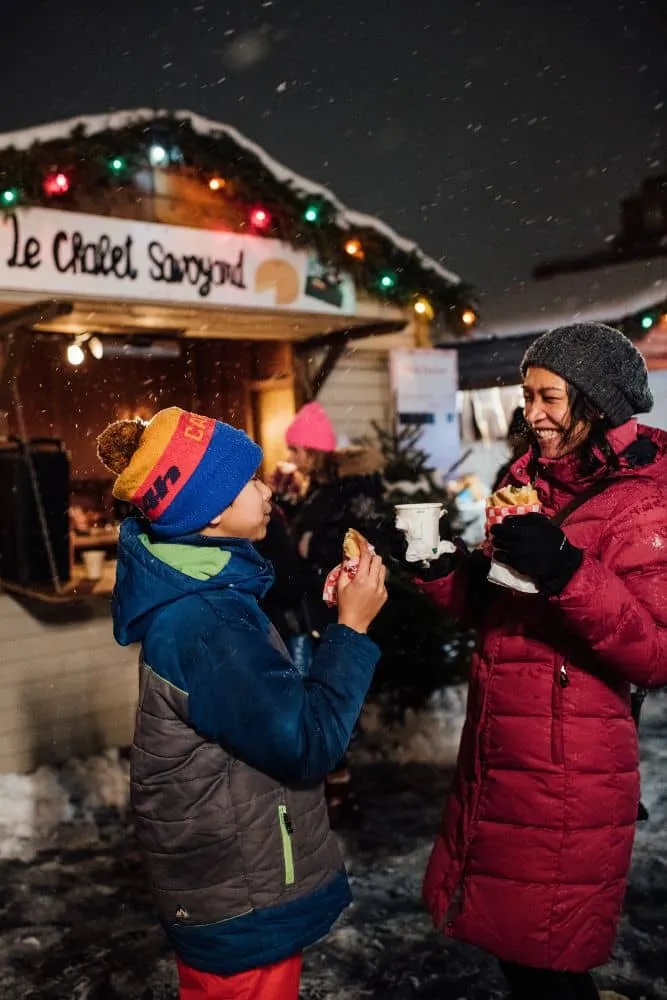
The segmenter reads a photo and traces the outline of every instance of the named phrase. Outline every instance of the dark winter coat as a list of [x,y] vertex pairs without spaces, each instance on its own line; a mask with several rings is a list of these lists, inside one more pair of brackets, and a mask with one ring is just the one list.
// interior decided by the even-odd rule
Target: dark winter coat
[[137,837],[147,865],[154,902],[175,951],[188,964],[203,971],[227,975],[290,957],[323,936],[351,899],[342,860],[328,822],[321,781],[344,753],[379,656],[370,639],[344,626],[333,625],[324,636],[306,679],[301,677],[257,602],[272,581],[273,571],[248,541],[193,536],[170,543],[153,544],[133,518],[122,525],[113,613],[115,638],[123,645],[141,642],[140,695],[131,761],[131,790]]
[[[560,595],[549,598],[522,596],[488,584],[486,610],[477,617],[479,640],[472,667],[467,710],[455,777],[425,877],[424,897],[436,925],[455,937],[481,947],[503,959],[540,968],[581,971],[600,965],[609,958],[620,916],[630,863],[639,796],[638,745],[630,710],[630,684],[652,687],[667,684],[667,434],[629,422],[608,435],[622,466],[607,489],[581,506],[563,523],[567,538],[585,552],[582,564]],[[552,516],[603,472],[582,479],[573,455],[539,465],[536,487],[545,512]],[[423,586],[440,603],[461,617],[472,606],[466,564],[444,579]],[[513,465],[509,480],[517,485],[528,481],[528,454]]]
[[348,529],[353,528],[359,531],[374,545],[379,546],[389,524],[393,524],[393,512],[384,501],[384,483],[380,472],[381,456],[372,448],[353,448],[337,453],[337,477],[331,482],[314,485],[297,509],[291,524],[291,531],[297,551],[308,553],[300,558],[306,594],[305,604],[306,618],[310,628],[321,631],[336,613],[327,609],[322,600],[323,585],[329,571],[341,562],[343,540]]

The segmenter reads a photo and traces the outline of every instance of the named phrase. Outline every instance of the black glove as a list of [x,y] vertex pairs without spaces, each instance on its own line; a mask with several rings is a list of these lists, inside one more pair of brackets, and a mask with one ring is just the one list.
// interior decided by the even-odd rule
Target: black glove
[[583,552],[570,543],[562,530],[543,514],[530,513],[518,516],[513,515],[506,518],[499,524],[493,526],[491,530],[495,559],[534,580],[543,594],[550,596],[560,593],[580,566],[583,558]]

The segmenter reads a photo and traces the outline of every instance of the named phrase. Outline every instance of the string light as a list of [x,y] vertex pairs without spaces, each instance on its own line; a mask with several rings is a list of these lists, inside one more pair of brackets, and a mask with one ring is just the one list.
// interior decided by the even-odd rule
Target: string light
[[647,314],[641,318],[641,325],[644,330],[650,330],[654,324],[654,320],[652,316]]
[[210,190],[215,192],[221,190],[225,187],[226,183],[224,179],[216,176],[217,177],[212,177],[209,181],[209,186]]
[[169,156],[167,150],[162,146],[158,144],[153,144],[149,149],[148,155],[149,161],[152,167],[157,167],[164,166],[168,162]]
[[465,309],[461,315],[461,322],[466,326],[471,326],[475,323],[477,318],[475,312],[471,309]]
[[252,210],[250,214],[250,221],[252,226],[256,229],[267,229],[271,223],[271,217],[267,210],[258,206]]
[[17,188],[7,188],[0,195],[0,203],[6,208],[14,206],[19,200],[20,195]]
[[344,249],[347,254],[353,257],[359,258],[363,257],[363,254],[361,242],[357,239],[350,239],[344,244]]
[[62,172],[53,172],[46,175],[43,182],[43,187],[45,194],[51,197],[66,194],[70,188],[70,183],[66,174]]
[[386,271],[381,274],[379,278],[379,284],[381,289],[385,291],[390,291],[396,286],[397,278],[393,272]]
[[434,310],[429,300],[424,297],[419,297],[414,304],[414,311],[420,316],[432,320],[434,317]]
[[126,161],[123,157],[117,156],[109,160],[109,170],[114,174],[118,175],[124,173],[127,167]]
[[306,222],[315,223],[319,220],[320,212],[319,206],[315,204],[309,204],[306,208],[304,212],[304,218]]

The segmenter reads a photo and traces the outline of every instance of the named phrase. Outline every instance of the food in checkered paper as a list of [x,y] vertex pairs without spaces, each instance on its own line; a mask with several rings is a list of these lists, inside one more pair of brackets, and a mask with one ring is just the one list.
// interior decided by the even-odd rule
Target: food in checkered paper
[[352,528],[347,531],[343,541],[343,562],[330,571],[326,578],[323,590],[323,599],[330,608],[337,604],[337,585],[341,572],[346,572],[351,579],[356,575],[363,546],[367,547],[371,554],[375,552],[374,548],[361,533]]
[[362,547],[364,545],[368,546],[369,544],[362,534],[355,529],[351,528],[347,530],[343,543],[343,553],[345,559],[359,559],[361,555]]
[[523,486],[517,487],[509,485],[502,488],[491,494],[487,500],[487,506],[503,508],[522,506],[532,506],[539,505],[540,501],[536,491],[532,486]]

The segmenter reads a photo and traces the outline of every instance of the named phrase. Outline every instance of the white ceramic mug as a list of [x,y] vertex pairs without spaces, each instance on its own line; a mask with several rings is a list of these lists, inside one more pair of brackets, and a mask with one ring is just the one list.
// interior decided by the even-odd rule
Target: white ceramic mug
[[396,527],[404,533],[408,544],[406,558],[407,562],[429,561],[434,559],[445,551],[451,551],[455,548],[449,543],[440,541],[439,521],[445,512],[442,502],[427,503],[401,504],[395,506],[396,516]]

